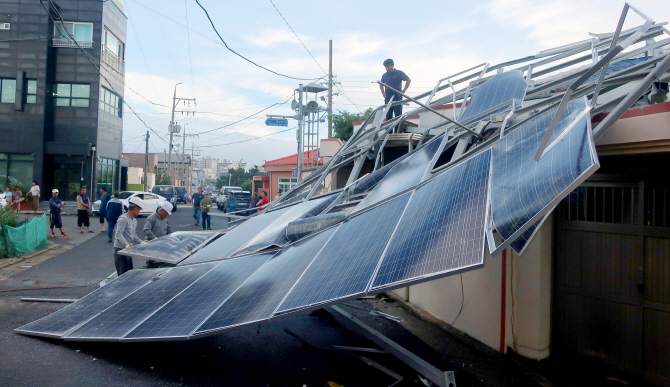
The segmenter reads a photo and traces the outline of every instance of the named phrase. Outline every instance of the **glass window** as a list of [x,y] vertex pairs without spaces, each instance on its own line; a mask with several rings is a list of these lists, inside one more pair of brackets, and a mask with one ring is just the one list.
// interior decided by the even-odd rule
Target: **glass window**
[[1,92],[0,103],[15,103],[16,93],[16,79],[0,79],[1,85]]
[[119,58],[123,60],[123,43],[110,32],[106,28],[104,31],[104,38],[103,42],[106,49],[113,54]]
[[101,90],[100,105],[100,109],[121,118],[121,98],[112,92],[108,90],[103,87]]
[[56,97],[56,106],[86,107],[90,107],[89,97],[90,99],[90,85],[78,84],[69,84],[57,83],[55,89],[54,97]]
[[28,80],[27,82],[26,103],[31,104],[35,104],[36,102],[37,86],[37,81],[35,80]]
[[117,186],[116,165],[119,161],[111,159],[101,158],[97,161],[96,176],[96,180],[98,188],[105,187],[108,193],[112,194]]
[[92,48],[92,23],[62,22],[56,22],[54,25],[54,32],[53,47],[75,47]]
[[18,186],[24,195],[28,191],[33,179],[33,156],[29,155],[7,154],[0,154],[0,186],[3,191],[5,186],[9,186],[13,190],[14,186]]

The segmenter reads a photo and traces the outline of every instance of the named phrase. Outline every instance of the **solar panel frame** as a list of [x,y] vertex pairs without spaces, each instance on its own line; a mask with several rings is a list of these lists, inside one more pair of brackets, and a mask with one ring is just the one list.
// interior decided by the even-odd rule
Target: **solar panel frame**
[[[486,149],[469,158],[449,169],[435,176],[417,188],[408,205],[405,213],[398,224],[398,231],[393,235],[368,288],[367,294],[373,294],[417,283],[423,282],[428,278],[437,278],[452,275],[482,267],[484,263],[486,238],[485,237],[485,227],[488,217],[488,206],[489,192],[488,185],[490,178],[490,149]],[[480,196],[477,200],[481,202],[479,206],[475,204],[470,207],[472,211],[478,211],[479,207],[483,208],[483,213],[478,216],[480,225],[473,227],[471,232],[475,238],[474,243],[478,250],[479,261],[470,264],[444,270],[426,271],[421,274],[396,279],[384,278],[390,275],[385,269],[402,259],[408,258],[404,252],[395,252],[392,245],[402,238],[410,238],[410,234],[403,235],[403,230],[410,229],[403,227],[404,222],[417,218],[420,222],[429,219],[411,211],[415,205],[420,209],[423,203],[419,203],[424,192],[429,193],[428,188],[440,187],[432,184],[439,184],[439,180],[449,179],[451,174],[458,177],[457,173],[461,173],[461,179],[470,170],[466,169],[477,162],[475,172],[486,173],[485,177],[471,183],[485,186],[476,189],[480,191]],[[471,213],[465,214],[457,212],[454,216],[458,220],[470,219]],[[435,240],[443,241],[442,236],[432,241],[435,246]],[[456,209],[462,207],[454,206],[444,208]],[[445,187],[450,187],[455,185],[444,184]],[[430,252],[436,250],[433,248],[425,252]],[[447,225],[455,229],[456,225]],[[417,243],[419,239],[413,238]],[[447,216],[453,214],[447,212]],[[391,254],[396,254],[394,258]],[[449,236],[453,236],[452,232]]]
[[215,262],[207,262],[201,264],[170,268],[162,273],[157,280],[153,280],[122,300],[80,326],[63,337],[67,341],[118,341],[162,307],[180,294],[218,264]]
[[[511,234],[506,237],[496,226],[495,217],[496,210],[493,201],[497,196],[494,191],[490,194],[492,223],[486,225],[492,229],[487,231],[487,235],[495,229],[504,239],[498,246],[494,240],[489,241],[489,250],[492,255],[497,254],[523,236],[526,231],[540,221],[555,208],[560,201],[583,182],[600,167],[592,132],[590,115],[588,111],[584,115],[584,110],[589,108],[585,96],[569,102],[563,114],[574,117],[581,121],[586,121],[583,130],[586,144],[592,164],[575,177],[572,183],[567,185],[551,200]],[[570,120],[563,128],[557,127],[553,134],[550,143],[554,144],[553,139],[569,137],[581,125]],[[544,119],[553,117],[554,109],[549,109],[518,127],[512,132],[505,136],[502,140],[512,135],[520,129],[534,120]],[[494,159],[492,157],[492,182],[491,187],[495,186],[495,175],[496,168]],[[499,141],[491,149],[495,157],[495,147],[505,143]],[[527,240],[524,249],[532,237],[532,234]],[[545,132],[541,131],[539,135],[543,136]],[[523,141],[530,141],[526,137]],[[570,129],[570,133],[564,133]],[[503,152],[507,156],[509,152]]]
[[126,334],[121,341],[147,341],[188,339],[192,333],[238,289],[251,275],[276,254],[276,252],[272,252],[221,261],[214,267],[183,291]]
[[[201,337],[240,326],[270,320],[275,314],[276,310],[307,267],[318,254],[339,225],[336,225],[317,234],[298,241],[286,247],[249,277],[237,290],[192,333],[190,337]],[[287,274],[296,276],[293,280],[282,278],[276,289],[262,281],[266,279],[276,280],[281,270],[288,271]],[[296,248],[306,244],[310,245],[301,251]],[[255,304],[249,301],[257,301]]]
[[243,223],[230,230],[225,234],[186,259],[177,266],[182,266],[206,262],[222,260],[231,258],[236,251],[256,235],[264,230],[269,225],[293,207],[291,206],[279,210],[261,214],[250,218]]
[[[121,254],[129,256],[133,258],[142,259],[146,259],[173,264],[177,264],[201,249],[209,243],[223,234],[217,231],[179,231],[156,239],[143,244],[132,246],[119,252]],[[161,240],[166,241],[164,238],[174,238],[174,234],[210,234],[209,237],[204,238],[200,243],[191,250],[187,251],[173,259],[163,256],[142,254],[141,249],[146,248],[154,244],[160,243]]]
[[[512,70],[495,75],[474,90],[470,99],[470,103],[466,106],[465,110],[460,116],[458,122],[468,122],[474,117],[490,109],[514,99],[516,106],[521,106],[527,90],[527,82],[523,76],[523,72],[519,70]],[[504,96],[496,98],[498,92]],[[485,103],[481,101],[488,101],[496,103]]]
[[[354,216],[341,224],[319,253],[306,269],[277,309],[278,315],[312,308],[338,300],[347,299],[365,294],[390,240],[394,234],[412,196],[415,191],[410,191]],[[368,234],[365,239],[352,238],[352,235]]]
[[[40,319],[15,329],[16,333],[52,338],[57,338],[61,339],[70,332],[80,327],[106,310],[132,294],[150,282],[151,278],[168,270],[167,268],[161,268],[157,269],[143,269],[133,270],[125,273],[104,286],[93,291],[75,302],[64,307]],[[53,320],[57,323],[63,323],[66,319],[73,321],[68,328],[58,330],[43,328],[35,328],[35,327]],[[67,314],[75,314],[82,308],[88,308],[85,313],[80,313],[81,317],[77,318],[68,317]],[[91,306],[91,302],[101,304]],[[123,287],[127,288],[126,291],[120,291]],[[111,292],[118,292],[114,294],[108,294]],[[101,296],[106,299],[100,300]],[[116,298],[117,293],[120,298]]]

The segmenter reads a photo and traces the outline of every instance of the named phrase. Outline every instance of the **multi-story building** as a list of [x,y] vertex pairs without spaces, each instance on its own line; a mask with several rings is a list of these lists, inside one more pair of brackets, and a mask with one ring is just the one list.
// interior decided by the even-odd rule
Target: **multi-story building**
[[[181,186],[187,186],[188,182],[188,178],[191,168],[191,156],[187,154],[173,153],[169,161],[171,162],[172,166],[171,178],[174,185]],[[163,153],[159,153],[157,159],[157,169],[158,173],[166,173],[168,166],[167,154]]]
[[37,180],[43,189],[42,199],[48,199],[51,188],[58,188],[64,200],[73,200],[80,187],[87,187],[94,192],[104,185],[110,192],[121,189],[122,129],[126,28],[127,19],[118,1],[78,0],[3,0],[0,4],[0,49],[2,56],[0,63],[0,184],[20,187],[25,191],[32,180]]

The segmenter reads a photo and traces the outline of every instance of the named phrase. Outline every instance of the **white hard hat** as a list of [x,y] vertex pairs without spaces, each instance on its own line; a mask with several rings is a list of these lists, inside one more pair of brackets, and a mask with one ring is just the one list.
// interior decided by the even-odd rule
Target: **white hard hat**
[[57,193],[60,191],[57,189],[52,189],[52,193]]
[[160,203],[160,208],[167,212],[168,215],[171,215],[171,212],[173,208],[173,206],[170,202],[166,201],[164,201]]
[[143,209],[144,205],[144,203],[140,198],[136,197],[133,197],[129,199],[129,203],[130,205],[134,205],[140,208],[141,209]]

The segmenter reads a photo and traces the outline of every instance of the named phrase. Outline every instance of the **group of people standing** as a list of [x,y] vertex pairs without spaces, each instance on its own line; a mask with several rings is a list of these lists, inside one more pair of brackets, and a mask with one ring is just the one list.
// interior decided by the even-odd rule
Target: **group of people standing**
[[32,197],[35,203],[39,203],[40,192],[40,188],[37,181],[33,181],[31,187],[28,191],[25,198],[19,186],[15,186],[13,192],[9,186],[5,186],[4,191],[4,195],[8,206],[10,206],[17,211],[21,211],[21,203],[25,201],[27,198]]

